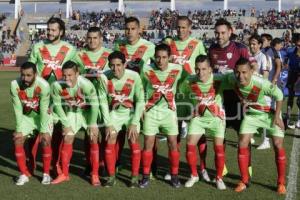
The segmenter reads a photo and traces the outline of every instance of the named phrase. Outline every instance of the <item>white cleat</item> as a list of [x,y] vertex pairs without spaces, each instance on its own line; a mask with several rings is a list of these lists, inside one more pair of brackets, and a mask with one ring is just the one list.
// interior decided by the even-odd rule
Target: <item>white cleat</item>
[[23,174],[19,176],[15,184],[18,186],[21,186],[28,182],[29,182],[29,177],[24,174]]
[[43,178],[41,182],[43,185],[47,185],[51,184],[52,179],[49,174],[44,173],[43,176]]
[[202,178],[205,182],[211,182],[211,180],[206,169],[205,169],[203,170],[202,170],[200,174],[201,174]]
[[168,172],[164,177],[164,180],[170,181],[171,180],[171,176]]
[[268,139],[265,139],[262,144],[257,147],[258,150],[262,150],[269,149],[271,147],[270,143]]
[[[296,127],[295,123],[291,121],[288,121],[287,125],[289,129],[295,129]],[[298,125],[299,120],[298,120],[297,125]],[[299,125],[300,125],[300,124]],[[300,127],[300,126],[299,126]]]
[[296,124],[296,128],[299,129],[300,129],[300,119],[299,119]]
[[185,184],[185,187],[189,188],[193,186],[195,183],[199,181],[199,177],[197,176],[192,176],[191,174],[191,176]]
[[218,179],[217,181],[216,179],[216,186],[218,190],[226,190],[226,186],[222,179]]
[[251,145],[255,144],[255,141],[252,137],[250,141]]

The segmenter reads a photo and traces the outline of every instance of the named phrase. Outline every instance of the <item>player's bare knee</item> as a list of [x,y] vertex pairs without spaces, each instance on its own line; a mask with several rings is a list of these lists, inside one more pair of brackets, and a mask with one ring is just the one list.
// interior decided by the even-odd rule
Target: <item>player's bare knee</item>
[[274,139],[273,143],[274,145],[274,149],[277,150],[283,148],[283,140],[281,139]]
[[248,146],[250,142],[250,137],[252,136],[248,135],[244,134],[246,135],[241,135],[239,139],[239,147],[248,147]]
[[144,150],[148,151],[152,150],[154,145],[155,137],[154,138],[150,137],[145,137],[144,146]]
[[68,144],[72,144],[74,139],[74,136],[68,135],[67,134],[64,138],[64,143]]
[[46,147],[44,146],[50,146],[51,144],[51,136],[48,134],[43,134],[41,138],[41,139],[42,146]]

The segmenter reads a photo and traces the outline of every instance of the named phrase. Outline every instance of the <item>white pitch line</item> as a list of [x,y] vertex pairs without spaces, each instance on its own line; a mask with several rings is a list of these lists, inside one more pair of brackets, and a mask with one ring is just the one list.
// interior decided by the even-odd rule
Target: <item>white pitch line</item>
[[290,163],[288,179],[287,190],[287,194],[285,200],[296,200],[297,194],[297,181],[298,167],[300,152],[300,138],[296,138],[300,136],[300,131],[296,129],[295,132],[295,136],[296,136],[293,140],[293,144],[290,159],[291,157]]

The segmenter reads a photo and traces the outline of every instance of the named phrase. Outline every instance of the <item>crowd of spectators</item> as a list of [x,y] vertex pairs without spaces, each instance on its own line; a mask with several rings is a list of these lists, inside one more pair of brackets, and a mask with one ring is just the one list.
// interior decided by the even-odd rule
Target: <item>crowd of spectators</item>
[[101,11],[99,12],[82,12],[78,10],[77,11],[73,11],[72,18],[75,22],[74,23],[71,27],[72,30],[87,30],[89,27],[94,26],[102,27],[103,30],[124,29],[124,25],[125,15],[120,12],[117,10],[114,11],[112,10],[108,12]]
[[271,29],[296,29],[300,28],[300,9],[298,8],[299,9],[284,10],[281,12],[276,11],[278,10],[270,9],[269,11],[265,12],[264,11],[260,12],[258,16],[257,17],[257,26],[258,28]]
[[15,54],[17,48],[20,41],[19,41],[18,37],[14,34],[13,33],[10,27],[10,26],[7,25],[7,19],[6,15],[2,14],[0,14],[0,65],[3,64],[3,59],[10,57]]

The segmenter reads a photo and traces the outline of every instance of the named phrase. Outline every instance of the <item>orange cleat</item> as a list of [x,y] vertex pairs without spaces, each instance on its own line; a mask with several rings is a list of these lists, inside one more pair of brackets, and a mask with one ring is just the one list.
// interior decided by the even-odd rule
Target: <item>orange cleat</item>
[[71,180],[70,179],[70,177],[68,176],[63,175],[65,174],[59,174],[61,175],[57,176],[57,178],[52,181],[51,184],[58,184],[63,182]]
[[247,187],[246,184],[241,181],[240,181],[235,189],[235,192],[241,192],[245,190],[246,190]]
[[91,175],[91,184],[94,186],[100,186],[101,184],[99,178],[99,176],[97,175]]
[[279,184],[277,188],[277,193],[280,195],[285,195],[286,193],[286,188],[284,184]]

